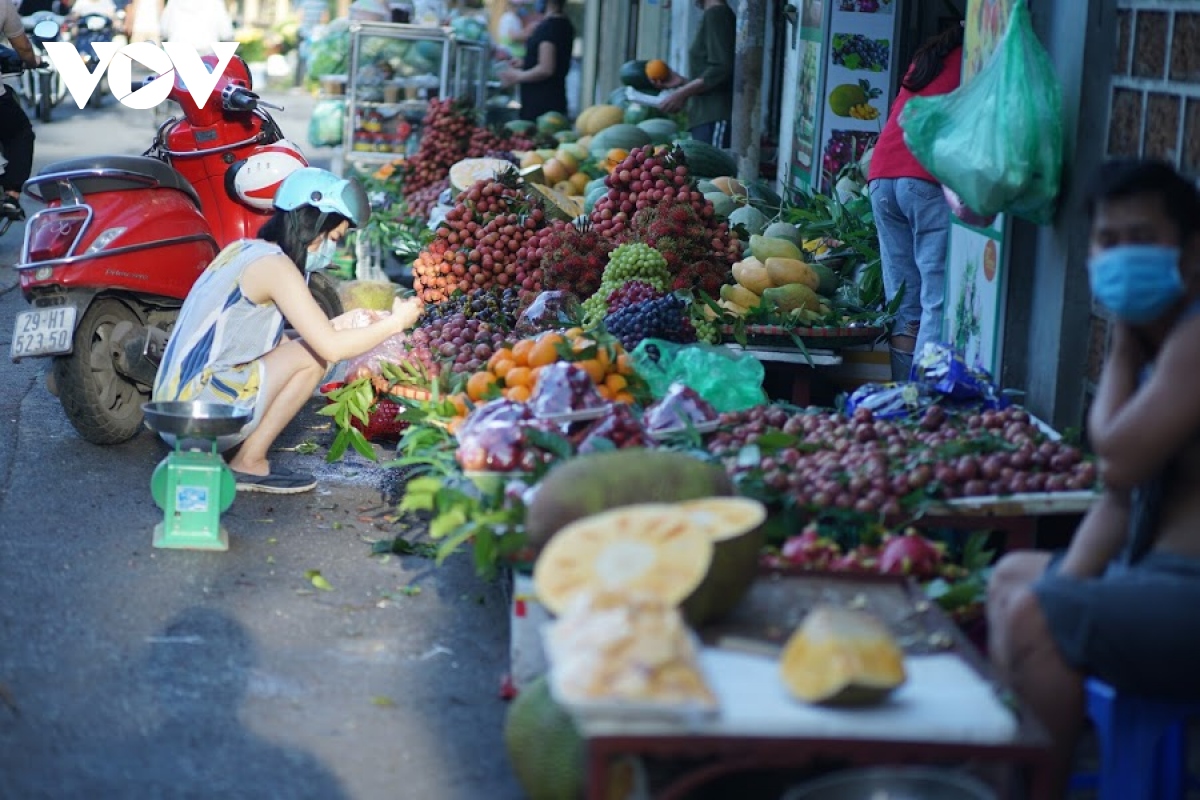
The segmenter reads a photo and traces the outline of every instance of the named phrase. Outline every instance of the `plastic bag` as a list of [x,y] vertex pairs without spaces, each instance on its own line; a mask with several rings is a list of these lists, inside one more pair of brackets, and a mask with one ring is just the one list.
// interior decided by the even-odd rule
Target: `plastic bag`
[[402,332],[391,337],[365,353],[346,362],[346,374],[353,378],[378,375],[382,374],[382,363],[398,364],[408,360],[408,339],[407,334]]
[[631,354],[634,369],[646,381],[654,397],[665,397],[673,383],[680,382],[691,388],[720,413],[747,409],[768,402],[763,388],[764,370],[762,363],[752,356],[739,354],[727,348],[700,344],[681,345],[658,339],[644,339]]
[[1043,225],[1051,221],[1060,187],[1063,153],[1062,92],[1052,62],[1036,36],[1025,1],[1013,6],[1007,31],[989,60],[969,82],[945,95],[911,98],[900,117],[905,142],[918,161],[939,181],[952,189],[967,207],[984,217],[1007,211]]
[[580,325],[582,321],[583,312],[577,296],[569,292],[553,290],[541,292],[521,314],[514,328],[514,334],[526,338],[548,330],[559,329],[566,329]]
[[331,147],[341,145],[343,138],[343,132],[345,109],[345,101],[338,99],[323,99],[314,105],[308,128],[308,139],[311,146],[318,147]]
[[960,355],[947,345],[929,343],[914,361],[912,373],[913,380],[923,384],[948,399],[956,402],[979,403],[985,408],[999,409],[1008,405],[1008,400],[1000,392],[989,373],[980,367],[970,367]]

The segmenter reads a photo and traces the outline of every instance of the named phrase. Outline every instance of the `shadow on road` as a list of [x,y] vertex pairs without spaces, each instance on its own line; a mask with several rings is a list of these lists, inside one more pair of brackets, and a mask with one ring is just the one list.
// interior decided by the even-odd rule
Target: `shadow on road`
[[67,797],[59,792],[78,790],[81,797],[196,798],[202,797],[342,800],[348,796],[335,776],[307,752],[274,744],[249,732],[238,717],[257,660],[250,636],[239,623],[221,611],[195,606],[176,615],[157,636],[148,637],[144,654],[131,665],[127,680],[143,691],[130,694],[143,697],[147,708],[127,707],[130,719],[158,722],[142,729],[112,721],[122,734],[108,742],[99,731],[96,748],[70,754],[71,766],[62,763],[61,784],[52,775],[0,770],[0,797],[40,797],[39,790],[50,790],[50,796]]

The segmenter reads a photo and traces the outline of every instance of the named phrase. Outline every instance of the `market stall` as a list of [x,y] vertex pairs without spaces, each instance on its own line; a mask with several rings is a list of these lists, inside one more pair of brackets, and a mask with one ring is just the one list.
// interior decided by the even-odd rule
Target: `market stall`
[[[513,708],[508,736],[515,769],[533,796],[564,779],[567,797],[582,791],[589,773],[594,797],[611,778],[607,762],[645,756],[716,758],[716,766],[667,780],[677,795],[719,772],[741,767],[804,767],[818,754],[852,761],[996,759],[1043,767],[1046,738],[1021,714],[1009,710],[966,635],[978,645],[987,573],[999,547],[1029,546],[1038,519],[1083,513],[1096,496],[1097,470],[1088,455],[1009,400],[992,379],[947,347],[922,363],[909,384],[860,384],[829,407],[812,406],[810,389],[850,354],[873,348],[887,329],[892,312],[883,301],[874,223],[864,198],[815,195],[794,203],[734,180],[728,154],[678,135],[678,123],[631,104],[593,106],[571,124],[558,114],[492,129],[468,102],[431,100],[414,151],[364,175],[377,215],[367,227],[392,243],[406,236],[415,291],[427,304],[418,326],[347,366],[345,380],[325,390],[336,432],[329,458],[353,451],[377,459],[379,442],[396,451],[389,465],[407,473],[399,513],[416,515],[441,559],[468,550],[480,574],[513,582]],[[848,711],[795,678],[840,662],[835,654],[799,673],[791,665],[790,644],[822,607],[834,607],[833,639],[866,625],[883,656],[879,674],[842,676],[867,686],[868,707]],[[344,298],[367,321],[389,308],[395,289],[385,284],[375,297]],[[640,623],[613,627],[607,613],[656,623],[646,640],[605,639],[614,629],[636,635]],[[764,388],[767,371],[780,365],[792,370],[791,391],[774,400]],[[941,711],[948,702],[996,724],[963,730]],[[573,747],[557,777],[538,770],[545,751]],[[761,675],[752,692],[728,676],[733,664]],[[625,657],[663,644],[653,665]],[[559,727],[521,722],[527,717],[558,720]]]

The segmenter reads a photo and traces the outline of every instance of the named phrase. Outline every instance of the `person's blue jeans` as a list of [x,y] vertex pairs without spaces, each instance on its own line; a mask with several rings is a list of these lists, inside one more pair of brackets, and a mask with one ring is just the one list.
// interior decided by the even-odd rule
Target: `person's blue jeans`
[[914,336],[916,340],[914,352],[919,355],[927,343],[938,343],[942,338],[946,256],[951,212],[939,184],[919,179],[875,179],[870,183],[869,192],[879,237],[885,295],[889,303],[903,290],[893,329],[892,336]]

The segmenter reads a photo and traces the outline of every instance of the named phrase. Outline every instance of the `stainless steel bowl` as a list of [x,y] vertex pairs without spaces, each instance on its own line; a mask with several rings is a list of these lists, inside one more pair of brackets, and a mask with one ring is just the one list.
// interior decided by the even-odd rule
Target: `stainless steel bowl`
[[793,787],[780,800],[997,800],[998,794],[981,782],[957,771],[922,767],[875,767],[842,771]]
[[142,406],[146,425],[153,431],[178,437],[213,438],[238,433],[252,418],[252,409],[240,406],[203,402],[169,402],[161,401],[147,403]]

